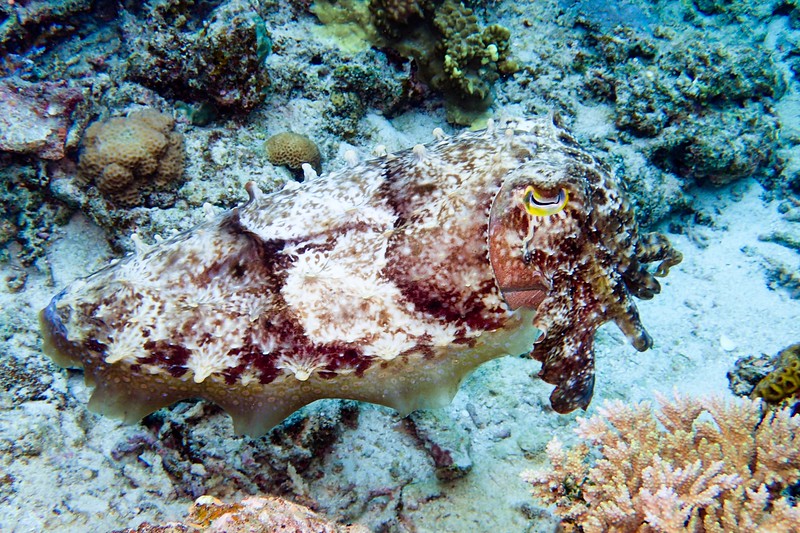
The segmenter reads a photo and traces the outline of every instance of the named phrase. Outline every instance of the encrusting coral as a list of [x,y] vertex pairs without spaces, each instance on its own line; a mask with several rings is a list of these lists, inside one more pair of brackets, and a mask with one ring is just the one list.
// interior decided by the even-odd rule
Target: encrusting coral
[[525,472],[522,477],[532,485],[532,494],[548,504],[554,504],[556,514],[566,523],[579,526],[586,532],[682,531],[703,532],[741,531],[798,531],[800,508],[792,506],[782,491],[800,479],[800,418],[791,416],[789,408],[765,413],[761,402],[746,399],[729,402],[719,398],[698,399],[677,396],[671,401],[659,396],[660,411],[654,413],[648,401],[631,406],[620,401],[608,402],[594,417],[578,420],[577,435],[588,441],[566,451],[557,438],[550,442],[546,450],[552,466],[549,470]]
[[153,188],[162,188],[181,179],[184,165],[183,136],[179,133],[172,131],[174,124],[172,117],[149,107],[132,113],[125,117],[116,117],[93,123],[85,132],[79,166],[78,183],[86,185],[93,181],[101,193],[114,203],[125,206],[142,204],[143,193]]

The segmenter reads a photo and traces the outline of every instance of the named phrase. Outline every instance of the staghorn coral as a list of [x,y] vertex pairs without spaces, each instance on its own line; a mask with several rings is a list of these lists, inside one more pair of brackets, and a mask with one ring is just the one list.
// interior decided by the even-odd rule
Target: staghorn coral
[[761,398],[768,402],[778,403],[795,395],[800,389],[800,343],[785,348],[775,357],[774,370],[761,379],[755,387],[751,395],[755,398]]
[[264,145],[267,157],[272,164],[286,166],[293,171],[300,171],[303,164],[310,164],[317,172],[321,172],[321,157],[319,149],[311,139],[304,135],[292,132],[283,132],[272,136],[266,141]]
[[555,511],[565,523],[577,525],[585,532],[682,531],[705,532],[740,531],[796,531],[800,518],[800,509],[792,507],[781,491],[800,479],[800,419],[792,418],[788,409],[765,413],[760,401],[744,400],[728,402],[720,398],[695,399],[676,395],[672,402],[659,396],[660,411],[654,413],[647,401],[629,407],[621,401],[607,403],[596,416],[578,421],[577,435],[588,441],[566,451],[558,439],[553,439],[547,449],[552,469],[526,472],[522,475],[532,486],[533,495],[556,507]]
[[181,179],[183,171],[183,135],[172,131],[174,124],[172,117],[149,108],[131,113],[126,117],[117,117],[94,123],[85,131],[83,142],[83,151],[80,157],[78,183],[86,185],[93,180],[102,194],[117,204],[127,206],[140,204],[143,200],[143,193],[152,188],[162,188]]

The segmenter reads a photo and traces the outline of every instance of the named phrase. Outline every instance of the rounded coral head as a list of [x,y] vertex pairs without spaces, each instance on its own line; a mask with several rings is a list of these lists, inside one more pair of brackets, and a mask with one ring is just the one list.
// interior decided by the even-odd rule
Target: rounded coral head
[[285,166],[294,171],[300,171],[304,163],[310,164],[317,172],[321,172],[321,157],[319,149],[311,139],[303,135],[292,132],[284,132],[272,136],[265,142],[265,148],[268,160],[273,164]]
[[150,108],[146,108],[131,113],[126,117],[115,117],[95,122],[88,127],[84,135],[79,167],[78,183],[85,185],[94,182],[101,194],[116,204],[122,206],[141,205],[148,193],[182,181],[184,164],[183,136],[174,130],[174,121],[171,116]]

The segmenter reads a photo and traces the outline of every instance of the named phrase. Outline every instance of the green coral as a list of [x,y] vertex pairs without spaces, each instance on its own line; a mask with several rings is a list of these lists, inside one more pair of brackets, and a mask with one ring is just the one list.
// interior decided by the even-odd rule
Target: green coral
[[768,402],[778,403],[796,394],[800,388],[800,343],[789,346],[780,352],[776,358],[775,370],[766,375],[756,386],[751,396],[761,398]]
[[477,19],[472,10],[448,0],[437,12],[434,18],[434,24],[443,37],[439,45],[442,55],[442,74],[434,79],[434,85],[451,95],[464,107],[486,107],[490,103],[492,86],[502,74],[509,74],[517,71],[517,66],[510,58],[510,30],[498,25],[491,25],[481,30],[477,23]]
[[[457,122],[471,122],[473,116],[486,110],[492,102],[492,85],[502,76],[517,72],[518,66],[511,57],[509,29],[496,25],[481,28],[473,10],[453,0],[370,0],[369,5],[370,28],[362,33],[374,46],[392,50],[401,56],[412,58],[418,66],[420,78],[434,89],[443,92],[448,108],[448,119]],[[336,17],[329,16],[333,6],[323,0],[316,0],[314,11],[323,23],[330,25],[342,25],[346,23],[338,12]],[[350,1],[345,5],[353,5],[351,22],[357,22],[359,9],[355,9],[357,2]]]
[[264,19],[246,2],[227,2],[207,12],[190,0],[165,0],[150,5],[139,18],[128,18],[123,29],[130,37],[126,40],[128,76],[132,80],[187,102],[209,102],[220,110],[249,111],[262,102],[271,82],[263,62],[271,50],[272,43]]

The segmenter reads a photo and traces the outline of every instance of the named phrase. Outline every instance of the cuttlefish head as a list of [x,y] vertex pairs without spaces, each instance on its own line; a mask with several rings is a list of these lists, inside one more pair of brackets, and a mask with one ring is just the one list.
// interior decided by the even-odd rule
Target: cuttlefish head
[[652,340],[643,327],[633,296],[647,300],[660,291],[660,285],[647,268],[647,262],[662,261],[654,274],[665,276],[670,266],[680,262],[681,255],[672,249],[666,238],[658,234],[640,234],[631,210],[613,179],[605,169],[583,152],[581,161],[568,154],[560,159],[551,153],[545,158],[533,159],[509,174],[494,200],[490,214],[488,235],[490,260],[498,287],[510,309],[527,308],[537,309],[534,325],[542,332],[530,355],[543,363],[539,376],[545,381],[556,386],[550,397],[552,408],[560,414],[587,407],[591,400],[594,384],[594,338],[597,328],[605,322],[614,321],[637,350],[643,351],[652,346]]

